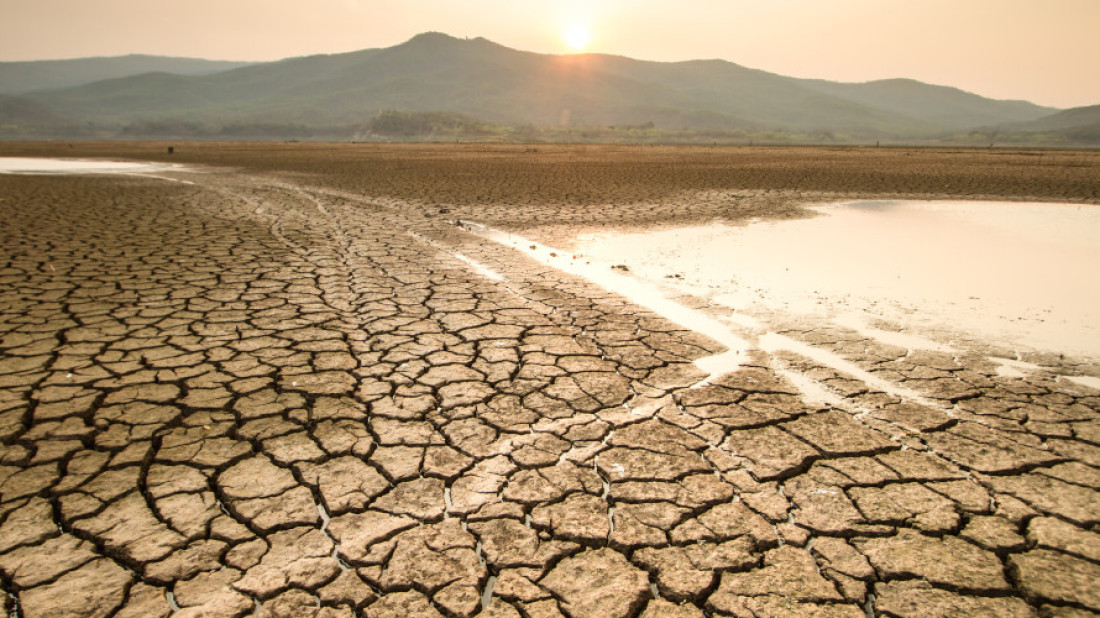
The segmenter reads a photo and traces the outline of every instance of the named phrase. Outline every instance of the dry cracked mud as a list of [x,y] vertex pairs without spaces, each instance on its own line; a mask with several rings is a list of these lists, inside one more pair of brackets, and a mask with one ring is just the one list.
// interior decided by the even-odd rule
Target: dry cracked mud
[[[558,272],[455,226],[451,206],[364,189],[354,191],[298,174],[212,170],[162,177],[0,176],[0,589],[0,616],[481,616],[485,617],[772,616],[1086,616],[1100,613],[1100,392],[1055,376],[1092,367],[1048,357],[1049,371],[1005,378],[983,355],[934,353],[889,346],[842,328],[792,328],[783,334],[845,359],[861,373],[847,376],[799,354],[755,352],[736,372],[708,378],[693,361],[723,352],[723,346],[575,277]],[[808,378],[836,397],[827,406],[804,397],[795,382]],[[541,206],[531,205],[526,229],[538,224]]]

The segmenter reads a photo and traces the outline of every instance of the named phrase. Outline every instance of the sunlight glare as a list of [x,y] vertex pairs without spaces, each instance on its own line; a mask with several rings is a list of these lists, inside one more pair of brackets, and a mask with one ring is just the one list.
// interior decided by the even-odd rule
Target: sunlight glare
[[590,29],[586,24],[575,23],[568,26],[562,34],[562,40],[570,51],[575,52],[583,52],[589,45],[592,39],[592,35]]

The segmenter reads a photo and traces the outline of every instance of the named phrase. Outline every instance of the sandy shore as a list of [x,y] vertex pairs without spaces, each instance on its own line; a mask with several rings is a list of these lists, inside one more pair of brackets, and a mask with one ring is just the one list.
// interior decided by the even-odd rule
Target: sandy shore
[[[803,205],[831,199],[969,197],[1093,204],[1099,202],[1100,153],[835,149],[738,149],[533,146],[178,144],[170,157],[163,144],[0,144],[0,156],[101,156],[202,165],[181,183],[145,176],[0,176],[0,586],[8,595],[0,616],[241,616],[762,616],[1087,615],[1100,609],[1100,391],[1092,386],[1093,365],[1052,353],[994,362],[988,349],[940,349],[900,335],[890,341],[857,326],[790,324],[740,350],[717,329],[684,327],[664,313],[683,310],[714,318],[704,299],[677,296],[674,307],[648,308],[577,274],[533,258],[531,244],[564,259],[578,233],[807,216]],[[525,252],[493,241],[464,220],[530,239]]]

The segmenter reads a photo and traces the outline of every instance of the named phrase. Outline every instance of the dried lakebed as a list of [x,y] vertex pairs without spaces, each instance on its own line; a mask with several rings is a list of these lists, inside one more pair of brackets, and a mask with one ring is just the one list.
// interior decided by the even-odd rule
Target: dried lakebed
[[[1082,615],[1100,611],[1100,392],[1087,386],[1097,367],[1085,358],[1027,351],[994,363],[999,351],[976,341],[927,342],[855,323],[806,322],[763,311],[738,322],[712,297],[673,287],[666,304],[533,258],[544,246],[524,240],[525,254],[418,202],[343,191],[274,175],[156,171],[194,185],[136,176],[0,176],[0,440],[0,579],[8,615],[101,616],[759,616]],[[635,283],[641,267],[604,271]]]

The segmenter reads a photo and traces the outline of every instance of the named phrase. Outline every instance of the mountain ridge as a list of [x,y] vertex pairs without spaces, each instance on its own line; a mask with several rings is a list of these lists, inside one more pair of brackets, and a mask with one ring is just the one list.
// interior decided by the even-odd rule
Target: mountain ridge
[[72,87],[107,79],[151,72],[168,72],[190,75],[210,74],[245,66],[253,63],[142,54],[130,54],[121,56],[29,61],[0,61],[0,94],[21,95],[36,91]]
[[167,119],[191,123],[292,123],[305,126],[366,126],[383,111],[457,113],[495,126],[582,127],[649,126],[666,131],[786,132],[823,135],[831,139],[930,139],[981,127],[1022,126],[1062,111],[1023,101],[996,101],[949,86],[932,85],[904,78],[851,83],[788,77],[718,59],[658,62],[606,54],[542,54],[510,48],[480,37],[466,40],[431,31],[391,47],[297,57],[203,73],[148,72],[111,78],[66,88],[32,91],[19,96],[77,124],[117,127]]

